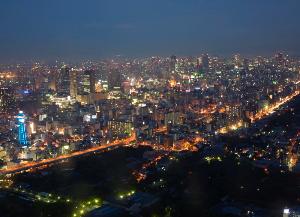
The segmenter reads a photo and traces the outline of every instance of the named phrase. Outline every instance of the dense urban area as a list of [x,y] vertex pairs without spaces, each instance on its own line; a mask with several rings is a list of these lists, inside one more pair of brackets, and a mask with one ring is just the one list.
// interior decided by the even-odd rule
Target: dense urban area
[[45,216],[80,217],[122,217],[143,216],[147,217],[224,216],[258,217],[273,216],[300,216],[300,192],[299,187],[300,175],[300,96],[300,59],[285,53],[278,53],[269,57],[261,56],[246,58],[238,54],[225,58],[214,55],[203,54],[196,57],[155,57],[131,59],[120,56],[110,59],[76,62],[31,62],[4,64],[0,66],[0,217],[41,217]]

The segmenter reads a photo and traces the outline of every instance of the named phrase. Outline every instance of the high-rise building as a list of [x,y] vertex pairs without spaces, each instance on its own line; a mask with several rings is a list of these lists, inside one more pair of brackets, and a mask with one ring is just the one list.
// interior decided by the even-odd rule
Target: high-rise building
[[78,89],[78,94],[81,95],[89,95],[87,94],[95,93],[95,74],[93,70],[87,70],[79,76]]
[[117,70],[115,69],[110,72],[109,71],[108,78],[108,83],[109,89],[120,89],[122,85],[122,78],[121,73]]
[[57,81],[57,85],[56,89],[59,96],[65,97],[70,96],[70,68],[66,66],[63,66],[60,71],[59,74]]
[[170,113],[166,113],[165,116],[165,126],[169,125],[170,124],[175,125],[179,125],[183,123],[183,118],[181,113],[179,112],[168,112]]
[[240,120],[242,115],[241,105],[239,104],[233,104],[229,106],[226,109],[228,113],[227,121],[229,125],[230,124],[237,122],[237,120]]
[[18,135],[18,140],[20,145],[24,147],[27,147],[28,145],[27,135],[26,128],[26,123],[25,125],[26,118],[25,113],[24,115],[23,111],[19,111],[19,112],[16,118],[17,118]]
[[15,107],[15,92],[13,88],[7,87],[0,87],[0,112],[7,112],[13,110]]
[[245,58],[243,61],[243,65],[244,69],[249,70],[249,66],[250,62],[249,64],[249,59]]
[[108,129],[111,131],[112,135],[116,136],[121,135],[131,135],[133,124],[132,126],[132,122],[126,121],[122,121],[112,120],[108,122]]
[[197,58],[196,61],[196,68],[199,73],[200,69],[202,62],[202,58]]
[[285,60],[286,61],[285,57],[283,53],[277,53],[275,56],[275,60],[277,65],[282,66],[286,65],[285,64]]
[[170,58],[170,72],[173,73],[175,72],[175,70],[177,59],[175,55],[172,55]]
[[78,93],[77,87],[78,85],[78,81],[77,77],[78,73],[76,70],[71,70],[70,73],[70,96],[74,98],[76,98]]
[[204,54],[204,56],[203,54],[201,59],[202,59],[201,63],[202,61],[202,67],[204,71],[207,71],[209,68],[209,58],[208,54]]
[[233,63],[235,67],[235,68],[239,68],[243,65],[243,61],[240,54],[235,54],[233,57]]

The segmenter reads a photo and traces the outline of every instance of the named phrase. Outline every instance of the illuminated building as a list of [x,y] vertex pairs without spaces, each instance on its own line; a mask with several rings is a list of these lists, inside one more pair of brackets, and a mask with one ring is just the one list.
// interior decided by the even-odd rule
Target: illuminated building
[[27,131],[29,135],[35,134],[36,132],[36,124],[32,121],[30,121],[28,127],[28,131]]
[[49,99],[49,101],[56,104],[57,105],[61,108],[67,108],[74,104],[75,102],[76,104],[76,100],[71,98],[70,96],[64,97],[58,97],[50,96]]
[[275,61],[277,65],[281,66],[285,65],[285,58],[283,53],[277,53],[275,56]]
[[124,134],[131,135],[132,127],[133,127],[132,122],[124,121],[122,121],[112,120],[108,122],[108,127],[109,129],[112,133],[115,136]]
[[27,134],[26,130],[26,126],[25,121],[26,117],[23,112],[24,111],[19,111],[19,113],[17,116],[18,135],[18,138],[19,144],[23,146],[23,147],[27,147],[28,145]]
[[175,71],[175,68],[177,60],[176,56],[172,55],[170,58],[170,67],[169,71],[172,73],[176,72]]
[[3,147],[0,147],[0,159],[4,161],[6,161],[7,157],[8,157],[7,154],[7,153]]
[[300,216],[300,212],[299,209],[295,208],[297,209],[292,208],[294,209],[286,208],[284,208],[283,213],[283,215],[281,216],[286,217],[296,217]]
[[249,66],[250,62],[248,58],[247,60],[246,57],[243,61],[243,65],[246,70],[249,70]]
[[286,208],[287,209],[284,209],[283,213],[283,217],[289,217],[290,213],[290,210]]
[[243,64],[243,62],[241,56],[239,54],[235,54],[233,57],[233,63],[236,69],[240,68]]
[[79,83],[78,88],[78,94],[81,95],[87,95],[93,93],[95,93],[95,87],[96,83],[95,79],[95,75],[94,71],[90,70],[86,70],[85,72],[80,75]]
[[201,72],[202,58],[197,58],[196,68],[197,72],[197,73]]
[[228,113],[227,121],[229,124],[234,123],[238,120],[241,119],[241,113],[242,115],[241,106],[238,104],[233,104],[227,107],[226,108],[226,109]]
[[71,70],[70,75],[70,96],[74,98],[76,98],[78,92],[77,87],[77,71],[75,70]]
[[54,76],[51,78],[50,76],[48,83],[48,89],[56,91],[57,87],[56,86],[56,82]]
[[70,96],[70,68],[66,66],[63,66],[61,69],[58,77],[56,90],[57,90],[59,96],[65,97]]
[[179,125],[183,123],[183,121],[182,114],[178,112],[171,112],[166,114],[165,115],[165,126],[169,125],[170,124],[175,125]]
[[209,68],[209,58],[207,54],[204,54],[201,59],[202,65],[203,70],[207,71]]
[[13,89],[8,87],[0,87],[0,112],[7,112],[12,110],[13,108],[14,110],[15,102],[15,93]]
[[[92,70],[87,70],[80,74],[79,74],[78,78],[77,91],[76,100],[82,104],[89,104],[93,103],[99,96],[96,94],[96,83],[95,72]],[[100,98],[103,96],[100,94],[101,95]]]
[[122,80],[121,73],[117,70],[113,70],[109,73],[108,78],[108,85],[110,90],[117,89],[121,89],[122,84]]

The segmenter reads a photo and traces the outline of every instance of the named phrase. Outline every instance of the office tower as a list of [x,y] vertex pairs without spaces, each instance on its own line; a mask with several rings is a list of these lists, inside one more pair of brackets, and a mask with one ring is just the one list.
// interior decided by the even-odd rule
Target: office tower
[[57,89],[56,80],[55,82],[55,77],[53,76],[54,77],[49,77],[49,81],[48,84],[47,89],[54,91],[58,90]]
[[208,54],[203,54],[205,55],[202,55],[201,61],[202,59],[201,63],[202,61],[202,67],[204,71],[207,71],[209,68],[209,58]]
[[77,74],[78,72],[75,70],[71,70],[70,73],[70,96],[74,98],[76,98],[78,92],[77,88],[78,84],[77,81],[78,83]]
[[64,97],[70,96],[70,68],[66,66],[63,66],[60,71],[57,81],[57,87],[56,89],[59,96]]
[[174,55],[173,54],[170,58],[170,70],[168,70],[172,73],[176,72],[175,71],[175,68],[177,60],[176,56]]
[[43,76],[39,74],[39,76],[38,74],[35,78],[34,76],[35,87],[35,90],[40,90],[42,85],[43,80]]
[[126,121],[116,120],[112,120],[108,122],[108,129],[111,131],[112,135],[116,136],[121,135],[128,134],[126,135],[131,135],[132,127],[133,127],[132,122]]
[[19,111],[18,116],[17,114],[17,119],[18,135],[18,140],[20,145],[24,147],[27,147],[28,145],[27,134],[26,129],[26,125],[25,123],[26,117],[23,112],[24,111]]
[[203,77],[203,70],[202,61],[202,57],[199,57],[198,59],[197,57],[195,71],[195,76],[196,78]]
[[197,61],[196,66],[197,72],[201,71],[200,70],[200,68],[202,64],[202,58],[197,58],[196,61]]
[[93,93],[95,93],[95,74],[93,70],[87,70],[83,72],[85,73],[80,74],[79,78],[78,87],[78,94],[81,95],[87,95]]
[[240,54],[235,54],[233,57],[233,63],[236,69],[237,68],[238,68],[242,66],[243,65],[243,61]]
[[242,119],[241,118],[242,112],[240,104],[233,104],[227,107],[228,114],[227,121],[229,124],[234,123],[238,120]]
[[15,107],[16,102],[15,99],[15,92],[13,88],[7,87],[0,87],[0,112],[8,112],[14,109]]
[[249,70],[249,66],[250,62],[249,64],[249,59],[246,59],[246,57],[243,61],[243,65],[244,69]]
[[89,71],[85,71],[87,72],[85,73],[89,75],[89,79],[90,93],[95,93],[95,89],[96,81],[95,71],[93,70],[87,70]]
[[275,60],[277,65],[282,66],[286,65],[285,64],[285,59],[286,61],[284,54],[282,53],[277,53],[275,56]]
[[120,89],[122,85],[122,80],[121,73],[117,70],[115,69],[110,72],[109,71],[108,78],[108,85],[110,90],[116,89]]

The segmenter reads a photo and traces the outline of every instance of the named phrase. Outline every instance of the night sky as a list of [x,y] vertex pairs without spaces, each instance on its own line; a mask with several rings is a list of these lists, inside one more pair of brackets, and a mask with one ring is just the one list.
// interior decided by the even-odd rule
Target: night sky
[[51,60],[59,58],[67,60],[93,59],[111,57],[118,55],[133,57],[140,57],[157,55],[166,56],[173,54],[180,56],[197,55],[204,52],[226,56],[235,53],[240,53],[244,55],[270,55],[277,51],[285,51],[296,55],[300,55],[300,0],[294,0],[0,0],[0,62],[15,60],[28,60],[32,59]]

